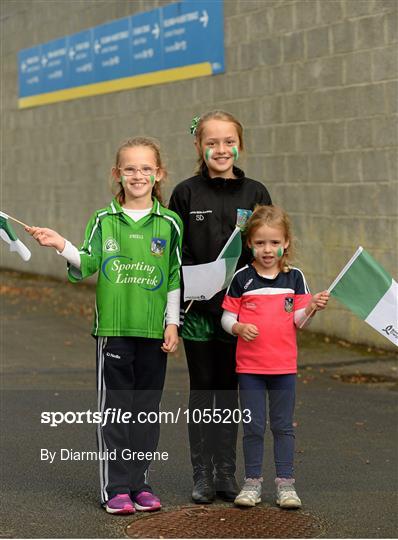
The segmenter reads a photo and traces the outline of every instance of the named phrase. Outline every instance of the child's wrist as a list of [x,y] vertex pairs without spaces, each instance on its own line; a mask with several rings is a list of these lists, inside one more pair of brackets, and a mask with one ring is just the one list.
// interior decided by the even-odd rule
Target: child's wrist
[[233,324],[232,329],[232,333],[235,335],[239,335],[240,329],[241,331],[241,323],[237,322]]
[[57,245],[54,245],[55,249],[60,253],[58,254],[62,254],[66,246],[66,241],[64,238],[60,237],[59,241],[57,241]]

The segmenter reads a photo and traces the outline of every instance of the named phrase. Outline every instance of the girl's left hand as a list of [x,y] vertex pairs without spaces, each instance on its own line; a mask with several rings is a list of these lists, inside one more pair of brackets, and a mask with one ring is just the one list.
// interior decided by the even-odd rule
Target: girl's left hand
[[329,291],[325,290],[321,292],[314,295],[311,302],[311,309],[317,311],[325,309],[329,299],[330,294]]
[[179,340],[178,335],[178,328],[175,324],[171,324],[166,327],[164,334],[164,342],[161,348],[163,352],[167,353],[171,353],[177,350]]

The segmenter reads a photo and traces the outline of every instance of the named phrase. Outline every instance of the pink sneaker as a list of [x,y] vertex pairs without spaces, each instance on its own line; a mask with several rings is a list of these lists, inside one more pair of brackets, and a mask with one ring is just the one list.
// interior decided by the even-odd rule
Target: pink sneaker
[[131,514],[135,513],[134,505],[129,495],[127,494],[117,494],[107,502],[105,506],[106,512],[113,514]]
[[141,511],[155,511],[161,509],[161,504],[160,499],[150,492],[144,491],[136,495],[134,499],[134,505],[136,510]]

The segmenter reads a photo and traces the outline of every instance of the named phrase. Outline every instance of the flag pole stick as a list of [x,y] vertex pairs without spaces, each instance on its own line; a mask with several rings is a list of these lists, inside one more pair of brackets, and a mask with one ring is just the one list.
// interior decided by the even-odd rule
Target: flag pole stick
[[315,311],[316,311],[316,307],[312,309],[309,315],[306,316],[304,320],[303,320],[299,326],[299,329],[303,328],[303,327],[312,316]]
[[194,301],[195,300],[191,300],[189,304],[185,310],[185,313],[187,313],[191,307]]
[[[310,314],[306,316],[306,317],[299,326],[299,329],[303,328],[304,324],[305,325],[309,318],[311,318],[315,311],[316,311],[316,307],[315,307],[311,310]],[[332,289],[334,284],[333,284],[326,290],[330,293]]]
[[30,226],[19,220],[11,216],[9,216],[9,220],[10,219],[18,223],[24,227],[25,228],[30,228]]
[[0,214],[2,214],[4,218],[5,217],[14,221],[18,223],[24,227],[26,228],[30,228],[30,226],[23,222],[7,214],[4,214],[2,211]]
[[[355,253],[344,267],[336,278],[330,286],[328,287],[327,291],[330,293],[334,288],[341,278],[347,271],[354,262],[358,256],[362,253],[364,247],[360,246],[359,246]],[[305,325],[308,320],[313,314],[316,309],[315,307],[310,313],[303,321],[299,326],[300,329]]]

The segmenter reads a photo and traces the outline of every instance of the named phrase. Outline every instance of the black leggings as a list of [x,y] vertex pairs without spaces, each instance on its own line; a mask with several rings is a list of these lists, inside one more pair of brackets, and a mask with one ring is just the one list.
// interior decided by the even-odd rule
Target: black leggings
[[165,379],[167,356],[161,349],[162,340],[136,337],[97,337],[97,374],[98,408],[104,415],[105,410],[120,409],[121,413],[130,412],[135,423],[108,422],[104,425],[98,423],[97,434],[98,446],[100,450],[116,451],[116,460],[108,459],[99,462],[100,466],[101,500],[103,504],[117,493],[129,493],[134,495],[142,491],[152,491],[147,483],[150,460],[136,460],[123,459],[122,453],[124,449],[140,452],[155,452],[158,443],[160,428],[159,423],[137,422],[137,414],[142,413],[159,412],[159,406]]
[[[195,410],[218,409],[223,418],[227,415],[229,410],[238,409],[237,376],[235,372],[235,358],[236,344],[214,340],[210,341],[195,341],[184,339],[184,343],[190,378],[190,391],[189,408],[192,416]],[[202,425],[190,421],[189,430],[192,463],[195,470],[195,466],[198,462],[208,468],[214,465],[215,472],[223,470],[233,474],[235,472],[236,444],[238,425],[231,420],[230,424],[226,422]]]
[[227,390],[236,391],[237,387],[237,375],[235,371],[235,360],[236,344],[223,342],[214,340],[210,341],[195,341],[184,339],[184,346],[186,354],[190,379],[190,390],[209,390],[214,392],[218,390]]

